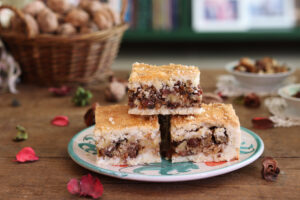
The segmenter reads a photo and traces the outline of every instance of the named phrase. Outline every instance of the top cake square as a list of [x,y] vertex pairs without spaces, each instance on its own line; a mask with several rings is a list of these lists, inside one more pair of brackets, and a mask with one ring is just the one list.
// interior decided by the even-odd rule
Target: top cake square
[[128,89],[129,87],[129,114],[150,115],[164,114],[162,115],[177,114],[183,115],[190,114],[201,114],[201,105],[202,91],[200,87],[200,72],[198,68],[194,66],[189,66],[173,64],[158,66],[141,63],[134,63],[132,69],[131,76],[130,74]]

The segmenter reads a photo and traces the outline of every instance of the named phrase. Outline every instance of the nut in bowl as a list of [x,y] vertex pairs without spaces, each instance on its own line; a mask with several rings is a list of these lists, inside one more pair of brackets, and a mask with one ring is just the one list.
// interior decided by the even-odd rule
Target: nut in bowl
[[238,61],[236,61],[229,63],[225,66],[226,70],[231,74],[232,74],[242,87],[252,89],[256,92],[264,92],[273,91],[279,88],[284,82],[287,77],[294,73],[294,69],[293,67],[282,64],[271,58],[265,56],[265,58],[255,61],[248,58],[242,58]]
[[286,113],[293,116],[300,117],[300,83],[296,84],[293,84],[283,87],[279,89],[278,94],[285,100],[287,104]]

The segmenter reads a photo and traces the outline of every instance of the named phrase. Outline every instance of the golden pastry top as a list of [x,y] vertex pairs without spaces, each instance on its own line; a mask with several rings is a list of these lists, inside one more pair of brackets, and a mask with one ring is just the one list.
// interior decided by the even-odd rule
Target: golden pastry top
[[150,65],[142,63],[134,63],[132,67],[132,71],[129,79],[129,83],[142,82],[153,82],[158,81],[162,82],[175,81],[179,80],[184,81],[190,80],[191,81],[196,85],[198,85],[200,81],[200,72],[198,68],[194,66],[189,66],[177,64],[161,65],[163,66]]
[[128,106],[126,105],[113,105],[109,106],[97,106],[96,109],[95,115],[96,119],[96,123],[95,128],[102,132],[104,131],[119,130],[126,128],[130,128],[139,127],[148,128],[152,130],[155,129],[159,129],[158,118],[157,116],[149,116],[129,115],[128,112]]
[[239,127],[240,125],[239,119],[234,110],[231,104],[226,104],[217,103],[213,104],[202,104],[202,106],[201,106],[204,110],[201,114],[197,115],[182,116],[176,115],[178,116],[172,116],[171,121],[171,126],[174,127],[181,127],[185,126],[189,124],[193,124],[202,123],[209,124],[213,126],[226,126]]

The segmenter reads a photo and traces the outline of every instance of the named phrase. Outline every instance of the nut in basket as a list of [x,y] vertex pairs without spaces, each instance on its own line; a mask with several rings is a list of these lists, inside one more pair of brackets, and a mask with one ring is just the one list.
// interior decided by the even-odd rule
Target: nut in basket
[[124,17],[127,5],[127,1],[123,0],[121,14],[118,14],[105,3],[101,3],[96,0],[81,0],[78,6],[75,7],[69,4],[68,0],[48,0],[46,5],[41,1],[36,0],[29,4],[21,10],[19,10],[13,7],[4,5],[0,7],[0,11],[6,9],[13,11],[15,15],[11,19],[9,28],[0,27],[0,36],[7,48],[18,62],[21,66],[23,73],[23,80],[27,82],[46,85],[56,85],[68,82],[76,82],[85,83],[90,82],[106,74],[110,71],[110,67],[116,57],[122,37],[128,26],[124,21]]

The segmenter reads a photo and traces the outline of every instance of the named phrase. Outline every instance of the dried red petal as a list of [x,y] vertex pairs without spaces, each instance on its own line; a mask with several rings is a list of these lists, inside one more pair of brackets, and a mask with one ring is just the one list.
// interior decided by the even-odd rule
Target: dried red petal
[[268,118],[264,117],[256,117],[252,119],[252,123],[254,128],[259,129],[265,129],[272,128],[274,127],[274,123]]
[[52,125],[63,127],[68,125],[69,124],[69,120],[67,116],[56,116],[51,122]]
[[21,151],[20,150],[16,156],[16,161],[19,162],[23,163],[26,162],[30,162],[39,160],[39,159],[36,155],[34,151],[31,147],[24,147]]
[[47,90],[53,94],[53,95],[58,96],[65,96],[70,93],[71,89],[70,87],[66,86],[61,86],[60,88],[56,88],[52,87]]
[[87,126],[91,126],[95,124],[95,114],[96,106],[100,104],[98,103],[94,103],[92,107],[89,109],[87,111],[84,116],[84,120]]
[[244,98],[244,104],[246,107],[253,108],[257,108],[261,106],[259,105],[261,105],[259,96],[258,96],[254,93],[249,93],[251,94],[247,94]]
[[261,172],[264,179],[268,181],[275,181],[280,172],[277,161],[271,157],[265,157],[262,161],[262,165],[263,167]]
[[80,195],[85,196],[90,196],[95,199],[101,197],[103,193],[103,186],[100,181],[97,177],[91,177],[93,176],[89,174],[87,175],[86,175],[81,178],[80,185],[81,190],[80,191]]
[[68,182],[67,187],[68,191],[72,194],[80,194],[80,184],[78,180],[74,178],[72,179]]

